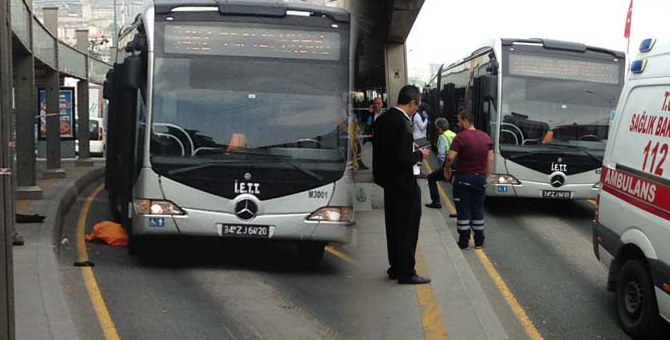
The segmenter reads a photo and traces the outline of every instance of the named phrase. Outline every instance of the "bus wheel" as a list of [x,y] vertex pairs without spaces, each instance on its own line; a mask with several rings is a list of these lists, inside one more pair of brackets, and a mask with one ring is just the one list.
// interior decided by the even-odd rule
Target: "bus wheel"
[[301,262],[308,265],[316,265],[320,263],[323,258],[325,250],[326,242],[304,242],[299,245],[298,250],[298,254]]
[[642,338],[647,339],[657,330],[659,315],[652,279],[645,265],[640,260],[632,259],[625,262],[618,272],[616,287],[616,306],[618,319],[625,332],[635,338]]

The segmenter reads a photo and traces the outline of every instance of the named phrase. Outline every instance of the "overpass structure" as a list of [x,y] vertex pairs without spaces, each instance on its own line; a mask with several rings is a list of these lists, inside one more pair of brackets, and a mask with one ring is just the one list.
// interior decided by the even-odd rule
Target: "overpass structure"
[[[61,138],[60,87],[65,77],[78,78],[76,102],[79,114],[78,129],[74,134],[79,140],[79,164],[85,166],[93,164],[89,155],[88,106],[89,82],[101,84],[110,65],[88,54],[88,30],[77,31],[77,46],[71,46],[58,39],[58,8],[44,8],[44,20],[40,21],[33,13],[32,0],[2,0],[0,4],[0,310],[0,339],[14,339],[12,252],[12,242],[14,217],[14,200],[18,198],[40,199],[43,191],[36,184],[36,142],[35,123],[39,120],[46,121],[46,144],[47,170],[42,174],[46,177],[65,177],[65,171],[61,169]],[[45,89],[46,107],[40,108],[38,104],[38,91],[40,87]],[[72,132],[76,125],[70,120],[64,127]]]
[[407,67],[406,39],[424,3],[424,0],[339,0],[339,6],[349,10],[357,20],[359,36],[359,43],[357,47],[358,61],[356,67],[355,84],[356,90],[377,89],[384,89],[388,96],[387,105],[395,105],[398,91],[408,82]]
[[[88,145],[88,86],[89,82],[102,84],[110,65],[88,54],[88,29],[77,30],[77,46],[71,46],[58,38],[58,7],[43,7],[44,21],[40,21],[33,12],[32,0],[7,0],[8,8],[5,22],[8,29],[8,48],[11,53],[11,58],[3,59],[10,72],[3,72],[3,78],[8,77],[7,86],[2,88],[4,92],[11,88],[10,100],[11,108],[3,112],[3,120],[7,112],[13,113],[10,117],[15,121],[10,132],[10,141],[16,152],[16,161],[14,174],[16,178],[16,192],[18,197],[35,199],[41,197],[41,189],[36,184],[34,127],[37,120],[46,121],[46,140],[47,170],[43,176],[65,176],[60,166],[61,151],[60,146],[61,122],[59,100],[60,87],[65,77],[70,77],[78,79],[76,103],[81,114],[78,119],[79,130],[74,133],[79,138],[81,164],[90,164]],[[46,107],[37,107],[38,99],[37,88],[44,88],[46,93]],[[75,123],[70,121],[63,128],[75,129]]]

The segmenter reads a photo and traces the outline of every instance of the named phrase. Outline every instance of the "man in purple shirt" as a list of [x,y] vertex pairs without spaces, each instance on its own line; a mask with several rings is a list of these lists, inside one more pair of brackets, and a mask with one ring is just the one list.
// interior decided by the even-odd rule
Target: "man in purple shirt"
[[461,249],[469,249],[470,229],[474,230],[475,249],[481,249],[484,244],[484,207],[485,191],[493,160],[493,143],[490,137],[485,132],[475,129],[473,123],[473,114],[468,110],[460,111],[457,117],[461,131],[454,140],[448,153],[444,169],[445,178],[451,178],[451,166],[457,155],[458,159],[456,166],[457,176],[454,184],[457,189],[459,198],[456,202],[457,218],[457,226],[459,234],[458,244]]

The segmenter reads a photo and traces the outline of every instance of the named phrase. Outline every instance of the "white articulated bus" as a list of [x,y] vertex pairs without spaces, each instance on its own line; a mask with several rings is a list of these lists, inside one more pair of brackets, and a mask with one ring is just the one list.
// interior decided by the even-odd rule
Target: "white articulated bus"
[[111,209],[131,234],[131,250],[137,250],[148,237],[162,235],[181,235],[252,238],[298,241],[300,253],[313,260],[320,260],[327,242],[348,243],[355,227],[350,191],[351,176],[347,119],[351,88],[352,28],[349,13],[341,9],[296,3],[279,3],[244,1],[186,1],[156,0],[149,2],[131,26],[122,31],[119,40],[119,57],[107,80],[105,95],[110,101],[106,187],[109,193]]
[[[477,50],[458,62],[443,65],[428,83],[424,92],[435,113],[430,119],[446,117],[454,129],[456,125],[456,113],[468,107],[474,114],[476,128],[487,132],[493,138],[495,155],[491,183],[487,189],[487,196],[563,199],[594,199],[598,191],[602,160],[608,137],[609,129],[623,84],[625,72],[625,57],[623,53],[577,43],[540,39],[497,39],[490,44]],[[432,140],[437,140],[431,131]]]

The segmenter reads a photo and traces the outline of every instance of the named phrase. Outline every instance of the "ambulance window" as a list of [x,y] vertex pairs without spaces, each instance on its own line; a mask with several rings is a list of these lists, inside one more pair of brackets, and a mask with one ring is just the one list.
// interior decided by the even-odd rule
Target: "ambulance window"
[[617,112],[617,115],[621,115],[618,120],[617,132],[612,149],[612,159],[615,163],[648,173],[657,176],[670,179],[670,149],[670,86],[666,85],[660,86],[643,86],[635,88],[629,94],[622,112]]

